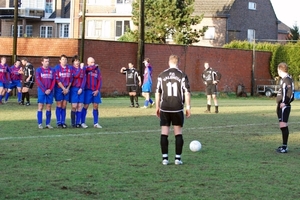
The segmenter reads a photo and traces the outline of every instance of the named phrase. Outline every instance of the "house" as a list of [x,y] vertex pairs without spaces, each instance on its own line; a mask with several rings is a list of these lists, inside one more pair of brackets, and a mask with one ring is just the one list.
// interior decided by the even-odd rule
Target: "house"
[[[65,38],[69,38],[70,27],[70,0],[19,0],[18,13],[18,27],[17,31],[18,37],[35,37],[50,38],[54,37]],[[8,37],[13,36],[14,24],[14,0],[0,0],[0,18],[1,36]]]
[[279,22],[278,27],[278,41],[282,43],[285,43],[284,39],[285,40],[287,40],[289,35],[291,34],[291,28],[285,24],[281,22]]
[[195,0],[194,15],[204,15],[203,19],[199,25],[195,26],[195,28],[201,28],[207,25],[208,29],[205,34],[201,39],[200,42],[194,45],[209,46],[221,46],[234,40],[246,40],[250,41],[257,40],[277,40],[278,28],[278,21],[270,0]]

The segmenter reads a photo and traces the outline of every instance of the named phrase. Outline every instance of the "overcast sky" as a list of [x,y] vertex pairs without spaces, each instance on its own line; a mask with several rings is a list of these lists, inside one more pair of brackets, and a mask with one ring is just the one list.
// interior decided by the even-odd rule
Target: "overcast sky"
[[300,0],[271,0],[271,2],[272,4],[277,17],[280,21],[291,27],[296,24],[299,28],[300,22]]

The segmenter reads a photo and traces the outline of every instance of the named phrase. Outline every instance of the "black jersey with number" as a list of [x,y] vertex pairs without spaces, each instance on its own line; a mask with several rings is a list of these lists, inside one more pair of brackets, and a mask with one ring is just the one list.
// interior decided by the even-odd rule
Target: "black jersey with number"
[[277,94],[276,101],[278,103],[285,103],[286,105],[290,105],[290,104],[294,99],[294,84],[292,78],[288,75],[281,79],[281,86]]
[[124,72],[122,73],[126,74],[126,86],[137,86],[139,81],[138,76],[139,76],[138,71],[134,68],[129,68],[122,71]]
[[160,107],[161,111],[168,112],[178,112],[183,110],[184,104],[184,96],[186,92],[190,92],[190,87],[187,75],[183,72],[177,68],[169,68],[161,73],[158,77],[158,80],[156,89],[156,93],[160,93],[161,94]]
[[34,80],[34,68],[32,64],[28,63],[24,68],[23,70],[24,74],[24,80],[26,80],[31,74],[31,77],[29,81],[29,82],[33,82]]

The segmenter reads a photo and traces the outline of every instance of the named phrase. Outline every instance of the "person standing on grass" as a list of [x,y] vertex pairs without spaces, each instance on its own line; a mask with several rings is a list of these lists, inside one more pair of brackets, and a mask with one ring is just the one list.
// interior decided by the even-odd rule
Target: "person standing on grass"
[[[24,66],[23,73],[24,74],[23,79],[22,97],[22,102],[21,100],[20,105],[24,105],[29,106],[30,104],[30,97],[29,90],[33,88],[34,82],[34,68],[32,64],[30,63],[29,62],[27,58],[22,58],[21,61]],[[26,104],[24,101],[26,97]]]
[[150,96],[152,89],[152,74],[153,70],[151,65],[150,64],[150,60],[149,58],[145,58],[143,62],[145,66],[144,73],[144,78],[142,88],[142,96],[146,98],[145,99],[144,106],[140,108],[148,108],[149,105],[149,103],[151,108],[154,104]]
[[21,91],[22,83],[22,69],[20,65],[21,65],[21,60],[17,59],[14,65],[9,68],[11,83],[9,86],[8,90],[5,97],[5,102],[7,102],[9,98],[10,92],[13,90],[11,89],[17,88],[17,93],[18,103],[21,103],[21,99],[22,95]]
[[7,89],[8,83],[10,81],[9,68],[8,70],[9,66],[6,63],[6,57],[1,57],[0,68],[0,105],[3,104],[2,100],[5,94]]
[[186,116],[188,119],[191,115],[191,106],[190,91],[190,87],[187,75],[178,68],[179,58],[175,55],[171,55],[169,58],[169,68],[163,71],[158,77],[158,78],[155,96],[156,106],[156,114],[160,119],[161,132],[160,143],[162,155],[162,164],[167,166],[169,162],[168,157],[168,136],[170,129],[171,123],[173,126],[175,137],[175,165],[179,165],[183,164],[181,157],[184,142],[182,134],[182,129],[184,121],[184,102],[186,105]]
[[[126,74],[126,82],[127,90],[129,93],[131,105],[129,106],[138,108],[139,107],[138,98],[138,94],[137,96],[138,90],[138,86],[141,86],[141,78],[139,75],[137,70],[135,69],[133,64],[132,63],[128,63],[128,67],[130,67],[127,69],[124,67],[121,68],[120,73]],[[134,107],[134,101],[134,99],[136,103]]]
[[67,128],[67,126],[65,122],[66,118],[66,111],[67,103],[69,100],[70,89],[72,82],[72,72],[71,74],[72,67],[67,64],[67,56],[65,55],[61,55],[60,60],[60,64],[56,65],[55,68],[56,79],[55,90],[54,95],[56,103],[56,113],[57,127],[60,128]]
[[276,97],[277,107],[277,114],[279,122],[279,126],[281,130],[282,134],[282,146],[279,146],[276,150],[277,152],[282,153],[287,153],[288,151],[288,138],[289,136],[288,121],[291,110],[291,103],[294,99],[294,84],[292,78],[289,76],[288,71],[288,65],[285,63],[280,63],[277,68],[278,74],[282,79],[281,80],[281,85]]
[[54,88],[55,84],[56,77],[54,69],[50,68],[49,65],[49,58],[47,57],[42,57],[41,62],[42,64],[43,65],[36,70],[36,75],[38,98],[38,106],[37,117],[38,127],[39,129],[43,129],[43,110],[45,103],[46,105],[46,128],[50,129],[54,128],[50,125],[51,119],[51,107],[53,103]]
[[205,110],[205,113],[210,113],[211,111],[211,99],[213,98],[214,103],[215,107],[215,113],[217,113],[219,112],[218,107],[218,103],[216,95],[217,95],[217,85],[219,81],[219,78],[217,72],[210,67],[209,64],[210,63],[205,62],[204,65],[205,70],[203,71],[202,75],[202,79],[204,83],[206,86],[207,104],[207,110]]
[[80,128],[81,126],[81,114],[84,101],[84,90],[86,82],[86,74],[84,66],[84,63],[80,63],[79,57],[76,54],[72,59],[73,67],[72,71],[73,81],[71,86],[70,95],[70,102],[72,107],[71,110],[71,121],[72,127]]
[[86,83],[84,93],[84,106],[82,110],[82,125],[81,123],[82,128],[86,128],[88,127],[85,122],[86,120],[87,110],[89,106],[89,104],[93,103],[93,116],[94,128],[102,128],[102,126],[98,123],[99,121],[99,112],[98,108],[100,103],[102,103],[100,90],[102,85],[102,78],[100,70],[98,65],[96,64],[95,63],[95,59],[91,57],[90,56],[87,60],[86,75]]

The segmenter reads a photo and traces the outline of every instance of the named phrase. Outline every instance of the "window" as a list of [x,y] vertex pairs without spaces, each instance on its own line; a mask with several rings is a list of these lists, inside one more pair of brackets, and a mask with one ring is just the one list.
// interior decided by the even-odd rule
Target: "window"
[[110,36],[110,21],[104,20],[91,20],[87,21],[87,37],[94,38],[109,38]]
[[40,29],[40,37],[43,38],[52,38],[53,36],[53,28],[50,26],[41,26]]
[[[22,36],[28,37],[32,37],[33,35],[33,26],[31,25],[26,25],[26,28],[24,36],[23,33],[23,25],[18,25],[17,36],[20,37],[24,37]],[[12,30],[11,34],[13,37],[14,31],[14,25],[12,25],[12,29],[10,30]]]
[[88,2],[88,4],[101,5],[111,5],[111,2],[107,0],[88,0],[87,4]]
[[208,28],[205,33],[204,35],[204,39],[209,39],[210,40],[215,39],[215,27],[208,27]]
[[53,11],[53,0],[46,0],[45,7],[45,13],[50,13],[50,15]]
[[130,21],[116,21],[116,35],[114,36],[119,37],[120,37],[126,32],[127,28],[130,29]]
[[256,3],[252,2],[249,2],[248,5],[248,9],[252,10],[256,10]]
[[59,27],[59,37],[62,38],[68,38],[69,36],[69,24],[60,24]]
[[247,37],[249,42],[253,42],[255,39],[255,30],[253,29],[248,29]]
[[117,4],[132,4],[132,0],[117,0]]

